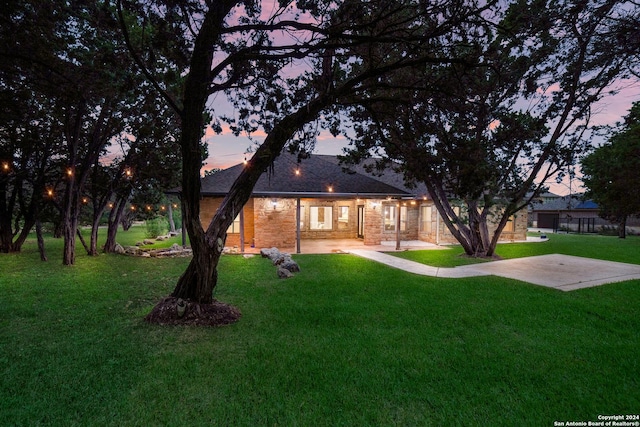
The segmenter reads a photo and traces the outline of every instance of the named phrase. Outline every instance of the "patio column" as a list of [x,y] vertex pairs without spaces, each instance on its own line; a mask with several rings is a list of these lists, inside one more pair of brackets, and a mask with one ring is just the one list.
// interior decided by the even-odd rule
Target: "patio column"
[[301,217],[300,219],[301,209],[301,199],[297,197],[296,208],[296,253],[300,254],[301,252],[301,236],[300,223]]
[[402,202],[398,201],[396,215],[396,250],[400,250],[401,243],[400,236],[401,216],[401,203]]
[[245,253],[245,244],[244,223],[244,206],[240,211],[239,216],[240,236],[240,249],[241,253]]

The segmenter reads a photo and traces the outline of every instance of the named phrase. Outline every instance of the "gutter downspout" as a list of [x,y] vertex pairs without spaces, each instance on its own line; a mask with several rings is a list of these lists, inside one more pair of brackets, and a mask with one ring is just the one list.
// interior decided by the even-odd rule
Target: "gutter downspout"
[[440,215],[438,210],[436,208],[436,245],[440,245]]

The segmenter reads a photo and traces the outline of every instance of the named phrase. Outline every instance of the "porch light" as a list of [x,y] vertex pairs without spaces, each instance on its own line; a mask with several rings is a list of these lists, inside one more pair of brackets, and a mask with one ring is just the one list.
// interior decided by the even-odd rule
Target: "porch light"
[[277,203],[277,199],[272,199],[271,201],[271,205],[272,205],[274,210],[276,210],[278,202]]
[[377,202],[372,202],[371,204],[373,209],[375,210],[379,205],[379,203]]

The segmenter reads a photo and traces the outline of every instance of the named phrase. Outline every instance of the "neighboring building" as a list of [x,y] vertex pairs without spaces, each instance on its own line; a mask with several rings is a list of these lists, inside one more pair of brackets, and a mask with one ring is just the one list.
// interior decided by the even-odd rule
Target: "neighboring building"
[[[548,195],[553,193],[545,193],[547,196],[531,203],[530,207],[529,218],[531,222],[531,227],[536,228],[549,229],[555,231],[567,231],[583,233],[590,233],[599,232],[606,228],[616,229],[618,225],[599,217],[599,205],[591,200],[584,200],[584,193],[552,197]],[[627,224],[631,232],[635,232],[635,230],[640,224],[639,218],[629,218]]]
[[[596,220],[600,227],[605,221],[598,217],[598,206],[594,203],[590,201],[584,202],[581,195],[573,195],[552,197],[548,196],[531,203],[531,211],[529,216],[532,228],[537,228],[550,229],[555,231],[562,230],[566,231],[595,232]],[[544,193],[548,195],[553,193]]]
[[[385,241],[402,241],[419,240],[438,244],[456,242],[442,221],[424,186],[411,189],[405,185],[401,174],[386,169],[381,177],[368,173],[361,165],[346,173],[335,156],[315,155],[298,163],[296,155],[283,154],[276,159],[272,172],[264,174],[257,183],[249,200],[228,231],[226,246],[237,246],[244,251],[245,246],[261,247],[300,248],[300,240],[311,239],[361,239],[364,245],[378,245]],[[201,222],[208,224],[236,178],[246,165],[239,164],[205,177],[202,182]],[[527,215],[524,209],[521,214],[515,215],[503,232],[501,240],[526,240]]]

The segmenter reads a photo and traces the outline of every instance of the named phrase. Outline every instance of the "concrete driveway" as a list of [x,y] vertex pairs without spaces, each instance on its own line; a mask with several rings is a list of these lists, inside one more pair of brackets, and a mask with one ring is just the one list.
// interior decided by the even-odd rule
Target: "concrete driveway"
[[455,278],[492,275],[499,276],[566,291],[596,286],[604,284],[636,279],[640,279],[640,265],[606,261],[566,255],[555,254],[497,261],[451,268],[438,268],[403,259],[372,250],[350,249],[350,253],[416,274],[438,277]]

